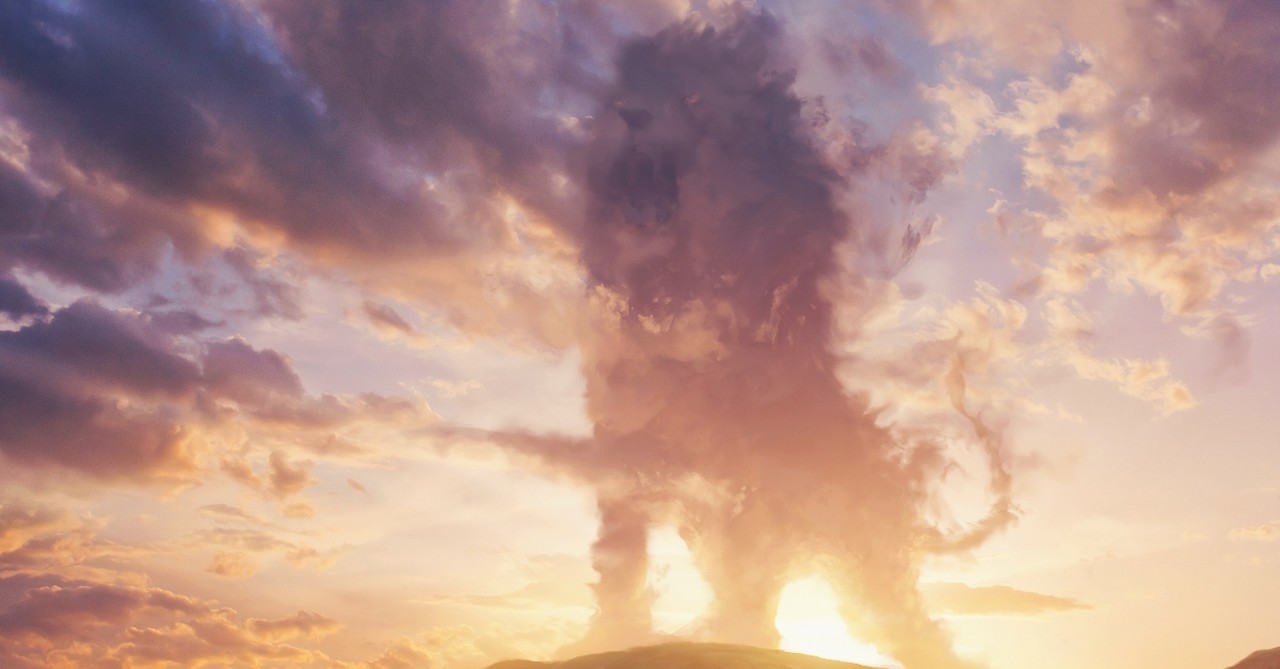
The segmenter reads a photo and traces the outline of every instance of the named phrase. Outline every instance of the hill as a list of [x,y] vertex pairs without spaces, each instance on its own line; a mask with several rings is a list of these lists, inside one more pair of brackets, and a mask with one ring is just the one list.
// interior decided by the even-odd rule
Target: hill
[[[523,660],[506,660],[493,665],[488,669],[875,669],[861,665],[776,650],[729,644],[711,643],[678,642],[588,655],[562,661],[542,662]],[[1229,669],[1280,669],[1280,647],[1255,652]]]
[[1253,653],[1243,660],[1228,669],[1280,669],[1280,647],[1267,650],[1261,650]]
[[716,669],[873,669],[866,666],[777,650],[730,644],[678,642],[582,656],[558,662],[539,662],[524,660],[510,660],[495,663],[489,669]]

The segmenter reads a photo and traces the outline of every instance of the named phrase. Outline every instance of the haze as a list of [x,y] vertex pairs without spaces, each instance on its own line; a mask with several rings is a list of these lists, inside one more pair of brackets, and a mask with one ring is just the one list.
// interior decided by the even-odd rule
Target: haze
[[[907,0],[392,0],[378,3],[298,0],[103,1],[11,0],[0,5],[0,663],[7,667],[482,667],[504,659],[551,660],[679,640],[741,644],[905,669],[1220,668],[1280,641],[1280,350],[1280,54],[1280,6],[1268,0]],[[677,645],[696,654],[750,651]]]

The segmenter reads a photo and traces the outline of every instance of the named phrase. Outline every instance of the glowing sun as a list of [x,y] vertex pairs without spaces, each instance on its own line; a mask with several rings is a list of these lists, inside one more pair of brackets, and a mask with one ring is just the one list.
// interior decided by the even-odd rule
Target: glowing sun
[[[780,648],[787,651],[878,667],[901,667],[898,663],[880,653],[874,645],[853,638],[838,613],[838,599],[833,589],[825,579],[817,575],[791,582],[782,592],[775,624],[781,636]],[[688,547],[673,527],[661,526],[649,530],[650,567],[649,588],[658,594],[653,609],[654,629],[677,636],[689,631],[713,599],[710,589],[695,567]]]
[[783,590],[775,623],[782,637],[780,645],[781,649],[825,658],[875,666],[896,667],[900,665],[880,653],[875,646],[852,637],[838,612],[836,595],[829,583],[817,575],[792,582]]

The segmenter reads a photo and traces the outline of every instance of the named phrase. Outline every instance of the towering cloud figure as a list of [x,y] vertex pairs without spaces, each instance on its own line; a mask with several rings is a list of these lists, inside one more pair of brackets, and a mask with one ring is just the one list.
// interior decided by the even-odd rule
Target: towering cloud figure
[[724,29],[682,24],[624,47],[617,62],[617,81],[596,124],[588,152],[590,205],[582,252],[599,318],[584,342],[589,411],[595,426],[593,454],[575,453],[575,468],[598,485],[601,528],[594,550],[599,610],[585,647],[641,642],[649,633],[651,595],[646,589],[646,530],[652,523],[676,524],[715,596],[703,632],[714,639],[774,646],[779,638],[773,623],[782,587],[802,574],[819,570],[838,588],[850,629],[913,669],[965,666],[923,606],[915,583],[927,552],[974,545],[1012,519],[1007,497],[1008,478],[993,433],[963,407],[963,370],[957,365],[951,389],[958,410],[972,421],[992,460],[992,486],[998,497],[990,517],[969,536],[947,540],[921,516],[928,485],[945,461],[934,443],[901,440],[880,424],[864,398],[849,394],[835,374],[839,358],[833,350],[835,249],[858,225],[836,203],[847,180],[812,143],[801,100],[792,90],[792,75],[776,48],[780,27],[766,16],[744,14]]

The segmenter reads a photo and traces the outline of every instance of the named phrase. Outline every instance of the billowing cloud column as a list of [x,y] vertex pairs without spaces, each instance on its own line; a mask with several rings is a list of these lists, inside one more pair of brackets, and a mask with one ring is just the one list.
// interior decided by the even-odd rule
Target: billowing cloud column
[[[595,543],[599,608],[591,638],[602,646],[642,641],[645,602],[643,526],[669,522],[679,527],[716,598],[703,625],[708,638],[769,645],[779,640],[773,622],[781,589],[792,579],[816,569],[829,576],[846,600],[845,615],[856,632],[902,660],[910,668],[964,666],[922,604],[915,584],[923,555],[946,545],[920,514],[927,487],[946,461],[929,440],[903,441],[879,425],[863,399],[849,395],[835,375],[838,359],[830,344],[835,311],[830,293],[837,271],[835,249],[857,226],[835,201],[852,176],[831,167],[811,142],[803,101],[792,92],[790,69],[778,53],[779,26],[768,17],[742,14],[722,30],[686,23],[628,45],[618,58],[616,87],[609,93],[588,150],[590,205],[582,252],[599,316],[584,344],[589,406],[597,441],[589,458],[579,454],[573,467],[595,481],[602,497],[600,539]],[[998,449],[992,444],[993,472],[1005,476]],[[996,528],[1012,518],[1003,512],[987,525]]]

